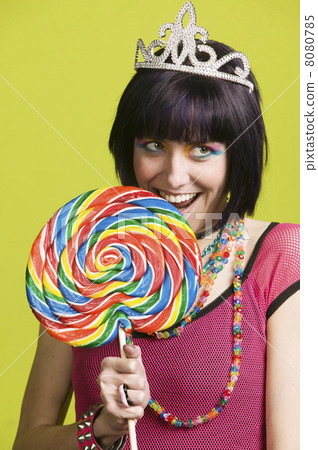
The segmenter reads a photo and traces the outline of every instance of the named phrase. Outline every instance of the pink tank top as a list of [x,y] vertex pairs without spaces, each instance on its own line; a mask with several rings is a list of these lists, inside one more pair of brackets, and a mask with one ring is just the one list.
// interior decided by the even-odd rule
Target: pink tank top
[[[196,449],[233,450],[266,449],[265,428],[265,378],[266,322],[280,305],[299,289],[299,225],[271,223],[259,239],[252,255],[246,266],[243,277],[243,318],[242,322],[243,340],[242,360],[239,378],[228,404],[219,416],[205,424],[190,428],[175,428],[160,419],[148,405],[142,419],[138,421],[136,429],[139,450],[192,450]],[[219,402],[227,382],[232,355],[232,322],[233,318],[232,299],[232,287],[229,287],[188,326],[180,337],[160,341],[146,335],[134,333],[133,342],[140,346],[152,397],[170,413],[182,419],[194,418],[208,412]],[[108,356],[119,356],[118,339],[107,345],[95,349],[73,348],[73,373],[72,378],[75,395],[77,420],[93,404],[100,401],[98,385],[96,381],[100,371],[101,360]],[[128,440],[125,449],[131,449]]]

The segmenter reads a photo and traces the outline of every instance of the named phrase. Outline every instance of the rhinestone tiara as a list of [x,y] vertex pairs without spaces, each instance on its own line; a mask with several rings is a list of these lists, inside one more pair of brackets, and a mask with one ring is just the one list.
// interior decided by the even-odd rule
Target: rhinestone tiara
[[[215,50],[208,45],[204,45],[208,39],[208,31],[204,28],[196,25],[196,16],[195,9],[190,0],[183,5],[178,14],[174,23],[166,23],[161,26],[159,30],[159,39],[153,40],[147,49],[141,38],[137,41],[137,45],[135,63],[135,70],[141,68],[171,70],[184,72],[222,79],[230,81],[247,86],[252,93],[254,87],[253,83],[246,79],[250,72],[250,66],[248,58],[242,52],[232,52],[218,59]],[[234,71],[236,75],[227,73],[217,70],[229,61],[235,59],[241,59],[244,69],[237,66]],[[196,49],[210,56],[207,61],[199,61],[196,56]],[[189,22],[184,29],[182,21],[187,12],[189,13]],[[164,47],[164,52],[160,55],[154,55],[154,49]],[[196,44],[195,35],[201,34],[201,40],[203,44]],[[172,31],[166,42],[161,38],[166,36],[167,29]],[[183,64],[188,56],[191,65]],[[140,52],[144,61],[138,62]],[[182,44],[182,49],[179,53],[179,44]],[[166,62],[169,57],[173,62]]]

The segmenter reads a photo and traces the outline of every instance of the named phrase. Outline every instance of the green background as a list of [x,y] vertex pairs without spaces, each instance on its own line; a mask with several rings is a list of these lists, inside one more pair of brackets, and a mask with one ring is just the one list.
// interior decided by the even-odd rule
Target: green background
[[[2,213],[1,228],[1,309],[2,313],[0,378],[1,402],[4,413],[1,448],[11,448],[17,426],[23,394],[36,346],[38,324],[29,309],[25,294],[24,281],[25,268],[32,244],[40,229],[57,209],[82,192],[99,187],[119,184],[114,175],[114,166],[107,149],[108,136],[120,95],[133,73],[133,64],[137,39],[142,38],[147,45],[158,36],[159,25],[174,20],[183,1],[162,0],[158,2],[138,0],[96,1],[66,0],[0,0],[0,127]],[[268,221],[299,222],[299,79],[283,93],[299,76],[299,2],[290,0],[225,0],[221,1],[201,0],[195,2],[199,25],[208,29],[211,38],[222,41],[247,54],[262,91],[265,115],[270,147],[270,161],[265,172],[264,183],[255,218]],[[67,418],[68,423],[74,420],[73,407]],[[102,176],[98,175],[91,166],[97,169]],[[85,162],[76,151],[90,163]],[[58,131],[53,131],[48,122]],[[28,105],[19,95],[27,99]]]

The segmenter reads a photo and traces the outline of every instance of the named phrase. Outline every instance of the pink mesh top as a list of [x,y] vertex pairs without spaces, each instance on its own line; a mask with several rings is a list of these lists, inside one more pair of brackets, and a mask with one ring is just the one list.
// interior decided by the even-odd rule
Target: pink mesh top
[[[242,360],[239,379],[227,406],[219,416],[203,425],[192,428],[175,428],[160,420],[152,409],[147,406],[144,416],[137,424],[138,449],[143,450],[190,450],[197,449],[232,450],[265,449],[265,377],[266,321],[284,301],[299,289],[299,225],[271,223],[259,239],[243,275],[243,318],[242,322],[243,338]],[[135,344],[140,346],[152,396],[169,412],[182,419],[194,418],[210,411],[220,400],[227,381],[232,355],[232,287],[229,287],[191,323],[180,337],[161,341],[135,332],[133,338]],[[73,348],[73,385],[75,393],[77,419],[93,404],[100,401],[98,385],[96,379],[100,371],[100,361],[107,356],[120,356],[117,339],[110,344],[95,349]],[[129,438],[124,449],[130,449]]]

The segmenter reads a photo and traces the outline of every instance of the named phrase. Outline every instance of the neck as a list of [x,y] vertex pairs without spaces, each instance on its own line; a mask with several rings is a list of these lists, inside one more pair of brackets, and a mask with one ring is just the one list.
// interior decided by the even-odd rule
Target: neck
[[[197,240],[203,239],[207,236],[210,240],[212,235],[213,238],[216,232],[216,228],[218,224],[222,219],[218,218],[219,219],[212,219],[210,223],[209,224],[205,223],[205,225],[199,230],[195,233]],[[225,200],[224,198],[220,200],[220,204],[215,208],[214,207],[214,212],[217,211],[222,216],[220,217],[224,217],[224,212],[226,208],[227,204],[226,198]],[[228,222],[227,219],[226,222]]]
[[199,240],[213,237],[213,233],[214,235],[215,233],[214,227],[210,227],[212,228],[207,228],[200,231],[196,233],[195,234],[197,240]]

